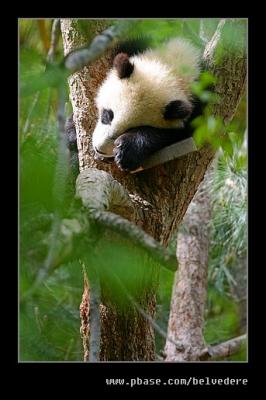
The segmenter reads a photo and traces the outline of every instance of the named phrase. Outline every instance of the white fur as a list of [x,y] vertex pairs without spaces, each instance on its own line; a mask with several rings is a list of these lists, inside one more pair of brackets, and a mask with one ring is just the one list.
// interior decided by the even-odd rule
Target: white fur
[[153,50],[148,50],[141,54],[131,57],[130,60],[134,65],[134,69],[132,74],[129,78],[121,79],[118,76],[114,68],[110,71],[100,88],[97,95],[96,102],[100,116],[103,109],[111,109],[115,115],[110,125],[102,124],[100,117],[93,133],[93,146],[108,156],[113,156],[114,140],[128,129],[131,128],[146,125],[156,127],[168,128],[180,126],[183,122],[179,120],[168,121],[163,118],[163,112],[165,107],[170,101],[177,100],[190,101],[190,84],[199,75],[199,54],[196,48],[186,40],[182,39],[172,39],[165,45],[160,48]]

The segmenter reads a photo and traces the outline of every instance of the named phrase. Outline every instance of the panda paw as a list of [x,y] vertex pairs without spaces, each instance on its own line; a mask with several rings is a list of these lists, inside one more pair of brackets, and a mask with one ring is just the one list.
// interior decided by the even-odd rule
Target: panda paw
[[115,161],[117,165],[121,170],[128,171],[133,171],[140,167],[143,160],[137,155],[138,153],[136,146],[134,142],[134,136],[130,133],[125,133],[118,137],[115,142],[115,150],[114,148]]

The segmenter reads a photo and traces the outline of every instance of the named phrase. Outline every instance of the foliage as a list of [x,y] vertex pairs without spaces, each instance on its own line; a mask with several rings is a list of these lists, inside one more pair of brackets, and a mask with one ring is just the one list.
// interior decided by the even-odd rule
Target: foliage
[[[207,297],[207,305],[205,319],[204,337],[208,345],[215,345],[235,337],[241,334],[239,329],[240,319],[240,312],[238,302],[221,292],[209,282]],[[173,281],[173,274],[166,271],[162,271],[160,278],[157,301],[157,309],[156,313],[157,317],[157,323],[167,332],[168,321],[170,310],[170,304]],[[246,361],[246,348],[242,347],[240,352],[227,358],[228,361],[233,360],[242,361]],[[156,347],[158,356],[161,356],[161,352],[163,352],[165,343],[164,339],[156,333]]]
[[219,290],[223,290],[225,286],[230,286],[238,284],[234,281],[232,270],[240,259],[245,260],[247,245],[247,159],[244,138],[240,131],[237,135],[232,133],[233,139],[234,137],[232,154],[222,152],[218,160],[217,166],[213,173],[209,182],[209,191],[211,195],[213,205],[212,210],[213,213],[210,225],[211,233],[210,264],[209,269],[209,277]]
[[[205,322],[206,320],[204,335],[207,343],[214,345],[228,340],[239,335],[239,320],[240,316],[238,304],[234,301],[226,296],[225,296],[210,284],[208,290],[208,297]],[[227,360],[231,360],[246,361],[246,349],[244,345],[238,354],[228,357]]]
[[[228,128],[230,145],[225,149],[219,151],[219,157],[211,175],[208,186],[206,189],[211,196],[212,202],[212,217],[210,221],[210,241],[208,278],[209,282],[208,303],[206,314],[205,339],[208,344],[214,344],[228,340],[242,333],[241,329],[246,328],[241,326],[240,316],[243,311],[240,307],[240,300],[236,294],[239,290],[245,293],[246,287],[247,227],[247,155],[245,131],[246,127],[246,98],[244,97],[233,120]],[[170,309],[171,289],[174,277],[162,273],[158,299],[158,321],[166,330]],[[242,361],[246,359],[246,350],[244,346],[238,354],[232,356],[227,360],[237,360]],[[157,352],[163,351],[163,341],[157,337]],[[169,244],[173,252],[176,246],[176,233]],[[245,287],[241,287],[244,283]]]
[[[53,65],[48,65],[46,60],[52,21],[21,19],[19,23],[20,59],[19,137],[20,147],[20,264],[19,268],[20,282],[20,321],[20,359],[24,361],[80,361],[82,357],[80,333],[79,307],[83,286],[80,260],[70,260],[49,271],[36,286],[36,280],[47,261],[52,245],[59,240],[57,235],[52,234],[56,219],[76,217],[80,207],[73,199],[73,188],[70,183],[67,189],[69,195],[59,209],[55,198],[62,195],[54,186],[59,146],[57,115],[59,96],[59,88],[67,84],[67,75],[62,66],[63,54],[61,38],[58,44]],[[235,250],[235,257],[245,250],[246,241],[243,228],[243,216],[236,221],[236,216],[244,212],[246,205],[240,198],[245,191],[243,167],[238,156],[229,159],[225,154],[220,163],[219,177],[215,185],[223,198],[217,199],[217,212],[214,221],[213,245],[211,259],[210,279],[212,280],[219,260],[223,260],[227,268],[225,246],[230,254]],[[107,233],[97,245],[102,247],[100,252],[95,251],[93,244],[97,239],[98,232],[96,228],[88,232],[87,245],[81,250],[80,257],[89,265],[97,265],[103,274],[115,301],[122,307],[128,306],[128,301],[112,278],[111,272],[119,276],[123,283],[134,296],[138,298],[139,280],[143,264],[152,271],[156,267],[145,258],[142,251],[131,245],[127,240],[121,241]],[[199,46],[199,38],[200,20],[162,20],[149,20],[137,20],[128,36],[150,36],[152,45],[159,45],[172,36],[185,36]],[[206,327],[206,338],[211,341],[234,336],[237,316],[237,311],[232,299],[225,301],[223,292],[215,303],[222,302],[222,312],[217,315],[216,323],[220,326],[221,336],[214,337],[212,319],[213,314],[209,314]],[[166,332],[173,279],[173,273],[161,270],[158,296],[157,321]],[[214,82],[209,74],[203,74],[194,89],[196,93],[207,101],[213,96],[208,92],[208,85]],[[229,195],[230,184],[227,188],[228,193],[219,186],[218,180],[231,179],[237,187],[241,185],[242,190]],[[214,30],[218,21],[214,19],[206,23],[209,37]],[[235,119],[235,128],[231,127],[231,132],[239,133],[239,121],[243,121],[243,114]],[[90,33],[90,21],[78,21],[84,31]],[[156,335],[158,353],[163,347],[163,339]],[[227,223],[218,232],[219,218]],[[216,122],[209,120],[207,124],[211,132]],[[227,246],[218,245],[224,237],[228,238]],[[226,214],[222,215],[221,204],[226,205]],[[65,109],[72,110],[69,101]],[[149,285],[149,281],[145,281],[141,285]],[[235,141],[234,133],[230,137]],[[236,164],[239,171],[235,172]]]
[[[20,309],[20,360],[25,361],[29,360],[36,361],[77,361],[82,359],[82,349],[79,331],[80,324],[79,313],[79,305],[82,294],[82,278],[81,267],[78,262],[63,265],[41,284],[34,295],[22,298]],[[20,273],[20,280],[21,294],[25,293],[25,290],[28,285],[29,277],[31,270],[31,265],[27,265],[26,262],[21,264]]]

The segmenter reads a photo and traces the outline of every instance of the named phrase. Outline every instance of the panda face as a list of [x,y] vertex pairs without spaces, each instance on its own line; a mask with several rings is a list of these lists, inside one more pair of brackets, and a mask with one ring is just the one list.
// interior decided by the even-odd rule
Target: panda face
[[114,60],[114,66],[101,86],[98,92],[96,100],[99,116],[97,124],[93,133],[93,144],[94,150],[105,157],[113,157],[114,141],[129,129],[141,126],[148,126],[162,128],[173,128],[182,126],[185,119],[190,115],[192,108],[189,95],[185,89],[182,79],[176,75],[169,65],[161,62],[150,54],[134,56],[129,58],[125,53],[119,53]]

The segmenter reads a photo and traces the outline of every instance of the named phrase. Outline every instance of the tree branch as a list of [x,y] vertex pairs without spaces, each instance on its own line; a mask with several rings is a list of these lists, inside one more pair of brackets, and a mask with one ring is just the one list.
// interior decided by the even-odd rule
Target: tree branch
[[[205,145],[200,151],[178,160],[172,161],[156,168],[144,171],[139,177],[124,175],[111,166],[102,164],[100,168],[109,170],[126,187],[128,192],[133,194],[140,199],[139,215],[136,208],[125,198],[126,207],[121,206],[120,201],[113,205],[110,187],[107,181],[97,189],[98,181],[94,183],[91,175],[91,182],[84,183],[84,194],[86,198],[82,199],[84,206],[90,210],[89,217],[101,219],[102,213],[108,214],[113,213],[119,214],[131,221],[142,224],[149,233],[160,241],[166,244],[172,232],[182,218],[215,152]],[[109,55],[98,60],[87,68],[70,77],[70,87],[78,140],[80,166],[81,170],[95,165],[92,155],[90,137],[96,117],[94,99],[97,88],[104,77],[110,66]],[[135,333],[143,323],[143,318],[128,319],[127,315],[119,315],[116,310],[112,314],[112,308],[108,306],[102,328],[103,336],[103,359],[141,359],[150,360],[153,356],[152,339],[149,333],[151,329],[148,323],[144,324],[148,328],[140,339]],[[86,43],[85,37],[79,34],[77,29],[72,29],[73,25],[62,28],[65,54],[69,53],[66,59],[71,60],[76,48]],[[230,90],[239,84],[237,77],[238,69],[232,71],[229,64],[229,73],[225,75],[224,70],[218,72],[233,84],[228,92],[226,84],[221,83],[221,87],[227,94],[221,99],[228,105],[225,114],[233,114],[235,102],[234,93]],[[91,54],[88,58],[88,49],[81,49],[84,56],[77,64],[73,63],[69,68],[80,68],[87,62],[96,59]],[[115,229],[114,222],[107,217],[109,225],[108,229]],[[223,110],[222,106],[216,110],[223,116]],[[122,344],[126,332],[128,343]],[[147,310],[150,306],[144,298],[142,304],[148,304]],[[131,324],[124,325],[124,321],[129,320]],[[115,338],[111,335],[114,330],[117,334]],[[148,207],[142,205],[147,203],[153,205]],[[113,343],[114,350],[108,344]],[[102,206],[97,210],[97,204]],[[210,67],[214,70],[210,61]],[[91,116],[89,121],[87,115]],[[151,289],[149,295],[153,294]],[[70,50],[75,50],[70,54]],[[87,194],[91,191],[91,196]]]
[[58,153],[56,166],[55,177],[55,181],[53,189],[53,195],[56,202],[57,208],[60,209],[63,205],[67,195],[67,184],[70,174],[71,170],[70,165],[70,152],[68,148],[67,142],[67,138],[65,132],[65,104],[67,97],[66,89],[65,85],[61,85],[59,92],[59,95],[57,117],[58,121],[58,140],[59,138],[58,147]]
[[205,46],[210,40],[217,28],[218,22],[219,22],[218,19],[215,23],[215,19],[210,19],[212,20],[201,18],[200,21],[199,35],[202,42],[203,42]]
[[51,35],[50,47],[47,56],[47,60],[50,64],[54,59],[55,53],[57,44],[58,42],[60,26],[60,19],[54,19],[52,26]]
[[174,254],[171,253],[152,237],[146,233],[141,228],[111,211],[116,211],[128,216],[130,211],[135,212],[133,204],[123,186],[118,182],[107,172],[92,168],[88,168],[80,173],[76,182],[76,197],[81,199],[84,206],[90,210],[90,219],[94,220],[101,226],[106,229],[110,229],[133,241],[138,246],[145,250],[151,257],[162,264],[166,268],[172,271],[176,271],[177,267],[177,260]]
[[90,310],[89,314],[90,326],[90,334],[89,357],[89,362],[94,362],[99,361],[100,349],[101,328],[100,317],[100,305],[101,297],[100,282],[99,277],[97,272],[94,268],[90,268],[87,272],[88,272],[90,284]]
[[80,310],[80,314],[81,324],[80,331],[82,339],[83,346],[84,362],[88,361],[89,359],[89,348],[88,346],[90,331],[89,317],[90,313],[90,292],[89,283],[86,272],[84,266],[83,269],[83,280],[84,278],[82,301],[81,299]]
[[[228,124],[234,116],[246,87],[246,74],[247,70],[246,53],[246,39],[244,29],[240,21],[236,21],[232,19],[221,19],[218,24],[217,28],[211,39],[207,44],[204,51],[203,56],[207,68],[217,79],[214,91],[219,97],[219,101],[212,105],[212,115],[221,117],[224,123]],[[228,36],[230,32],[230,41],[228,41]]]
[[26,121],[25,122],[24,126],[22,131],[24,135],[28,132],[29,127],[31,119],[34,109],[36,106],[39,100],[40,94],[39,90],[35,95],[33,101],[32,100],[32,105],[30,106]]
[[81,69],[85,66],[92,63],[98,58],[118,40],[121,36],[125,35],[126,32],[132,24],[132,21],[123,21],[116,25],[110,27],[105,30],[99,35],[96,36],[92,41],[89,47],[80,48],[69,53],[65,58],[65,67],[71,71],[71,73],[75,72]]
[[[56,165],[54,185],[53,186],[53,196],[56,208],[55,212],[55,216],[52,224],[49,241],[49,248],[47,256],[42,267],[39,271],[35,281],[29,291],[25,293],[25,296],[33,292],[36,288],[47,276],[60,261],[65,259],[66,254],[69,255],[69,247],[65,246],[66,242],[64,239],[63,241],[63,245],[60,239],[65,238],[65,234],[61,232],[62,227],[64,224],[61,219],[60,215],[67,195],[67,182],[70,173],[69,152],[66,141],[65,128],[65,112],[66,90],[64,84],[60,89],[59,94],[57,114],[58,124],[58,153]],[[77,228],[75,222],[73,226],[69,230],[71,233],[71,239]],[[71,249],[71,243],[69,233],[66,240]],[[79,225],[78,227],[78,233],[79,231]]]
[[[189,213],[186,220],[187,234],[181,234],[179,239],[178,248],[182,250],[179,254],[179,269],[173,292],[171,309],[168,327],[168,335],[177,340],[182,341],[185,345],[185,352],[179,352],[170,344],[166,342],[165,351],[168,361],[191,361],[198,360],[201,353],[205,347],[203,335],[204,317],[204,307],[206,295],[208,242],[207,229],[208,216],[204,217],[204,204],[207,212],[207,200],[201,199],[199,189],[188,209]],[[219,95],[219,101],[211,106],[212,114],[223,119],[225,125],[232,119],[237,108],[245,87],[246,71],[246,58],[244,42],[246,36],[241,33],[241,22],[221,19],[215,32],[206,46],[203,57],[208,70],[217,78],[214,91]],[[212,154],[211,159],[213,159],[215,151],[209,147]],[[199,152],[209,148],[205,145]],[[228,29],[230,33],[230,41],[228,41]],[[198,206],[193,211],[193,204]]]
[[228,357],[232,355],[237,353],[241,348],[241,346],[245,343],[247,339],[247,335],[245,334],[241,336],[240,336],[219,344],[214,346],[211,346],[206,348],[201,352],[199,356],[199,360],[204,361],[213,359],[218,358]]
[[106,228],[118,233],[123,237],[130,239],[135,244],[147,252],[151,258],[158,262],[167,269],[174,272],[177,270],[178,263],[175,255],[171,253],[166,249],[158,242],[151,236],[147,234],[141,229],[137,226],[120,216],[116,214],[109,212],[94,211],[90,214],[90,218],[94,219],[99,225],[106,229]]
[[226,19],[221,19],[218,24],[217,28],[211,39],[206,45],[203,56],[205,60],[212,64],[214,61],[214,54],[217,50],[217,48],[222,36],[223,30],[226,24]]
[[197,35],[195,31],[192,29],[190,24],[186,21],[184,21],[183,26],[183,33],[185,33],[186,37],[190,38],[199,48],[203,49],[205,44],[201,36]]

